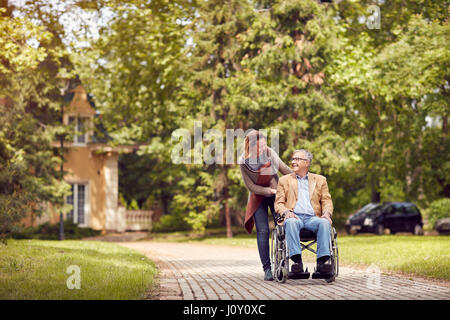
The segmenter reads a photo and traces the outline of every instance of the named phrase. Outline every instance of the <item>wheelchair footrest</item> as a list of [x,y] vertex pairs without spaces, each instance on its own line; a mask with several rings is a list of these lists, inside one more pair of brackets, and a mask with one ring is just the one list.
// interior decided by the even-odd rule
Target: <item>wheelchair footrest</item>
[[289,272],[288,274],[288,278],[291,279],[309,279],[310,275],[310,273],[308,272]]
[[332,278],[334,274],[332,272],[330,273],[326,273],[314,272],[312,275],[312,279],[327,279]]

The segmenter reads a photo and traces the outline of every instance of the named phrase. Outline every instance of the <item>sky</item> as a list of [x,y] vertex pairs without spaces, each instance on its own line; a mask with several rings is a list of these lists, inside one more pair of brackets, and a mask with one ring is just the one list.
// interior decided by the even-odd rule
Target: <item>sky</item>
[[[75,1],[73,0],[48,0],[46,6],[41,8],[42,11],[49,10],[61,12],[59,22],[64,26],[65,34],[63,41],[69,51],[73,48],[78,48],[89,47],[89,42],[79,40],[82,38],[87,38],[95,40],[99,38],[99,29],[102,27],[106,27],[115,14],[113,11],[108,8],[103,8],[99,11],[86,11],[74,5]],[[18,7],[24,7],[27,0],[9,0],[9,3]],[[39,44],[37,40],[31,39],[27,43],[36,48]],[[192,38],[188,38],[185,46],[189,46],[193,43]],[[81,25],[88,26],[86,32],[81,29]],[[189,23],[189,21],[180,21],[180,24],[184,25]],[[38,24],[40,22],[34,21]]]
[[[51,10],[61,12],[59,22],[64,26],[65,32],[64,43],[70,48],[70,44],[72,43],[74,47],[84,47],[88,46],[88,42],[78,40],[74,35],[95,39],[99,38],[99,28],[107,26],[108,22],[113,18],[114,14],[112,11],[107,8],[102,8],[100,12],[94,11],[89,12],[81,9],[74,5],[74,0],[48,0],[46,6],[41,8],[41,10],[46,11]],[[18,7],[24,7],[27,0],[9,0],[9,3]],[[89,26],[86,33],[82,32],[81,27],[83,25]]]

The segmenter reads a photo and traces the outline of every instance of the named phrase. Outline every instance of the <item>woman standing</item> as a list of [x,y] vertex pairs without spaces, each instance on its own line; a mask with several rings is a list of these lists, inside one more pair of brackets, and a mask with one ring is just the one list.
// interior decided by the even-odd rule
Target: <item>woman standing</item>
[[251,233],[255,224],[257,232],[257,241],[258,249],[264,272],[264,280],[271,281],[273,277],[271,270],[271,266],[269,250],[269,237],[270,233],[268,221],[268,210],[269,206],[273,217],[275,215],[274,204],[275,197],[278,180],[278,170],[284,175],[291,173],[292,171],[267,144],[267,139],[260,131],[253,130],[245,137],[244,144],[244,152],[239,162],[242,176],[249,193],[244,226],[247,232]]

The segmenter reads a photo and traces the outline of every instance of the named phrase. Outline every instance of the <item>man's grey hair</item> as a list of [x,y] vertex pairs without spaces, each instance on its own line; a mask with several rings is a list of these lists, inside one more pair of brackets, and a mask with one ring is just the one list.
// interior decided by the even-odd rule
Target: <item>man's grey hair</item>
[[308,160],[309,161],[308,168],[310,167],[312,162],[313,156],[314,155],[310,152],[304,149],[298,149],[296,150],[292,153],[293,155],[298,152],[303,152],[306,156],[306,157]]

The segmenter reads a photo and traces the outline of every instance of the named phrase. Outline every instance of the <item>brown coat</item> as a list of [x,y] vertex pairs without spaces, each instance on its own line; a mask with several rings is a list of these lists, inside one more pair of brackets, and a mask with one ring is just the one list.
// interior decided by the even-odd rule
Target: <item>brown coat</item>
[[264,198],[272,196],[270,189],[276,189],[278,181],[278,170],[283,174],[290,174],[292,171],[279,157],[273,150],[269,148],[268,155],[270,159],[260,170],[255,171],[250,168],[241,157],[240,162],[240,169],[245,185],[249,191],[249,195],[248,200],[244,222],[244,226],[247,232],[251,234],[254,224],[254,220],[253,216],[255,212]]
[[[333,205],[330,193],[329,192],[327,182],[325,177],[321,175],[310,173],[308,173],[309,187],[310,201],[316,215],[320,217],[327,211],[331,216],[333,212]],[[275,211],[280,214],[281,214],[294,209],[298,198],[298,184],[295,173],[291,173],[280,178],[278,184],[275,202]]]

